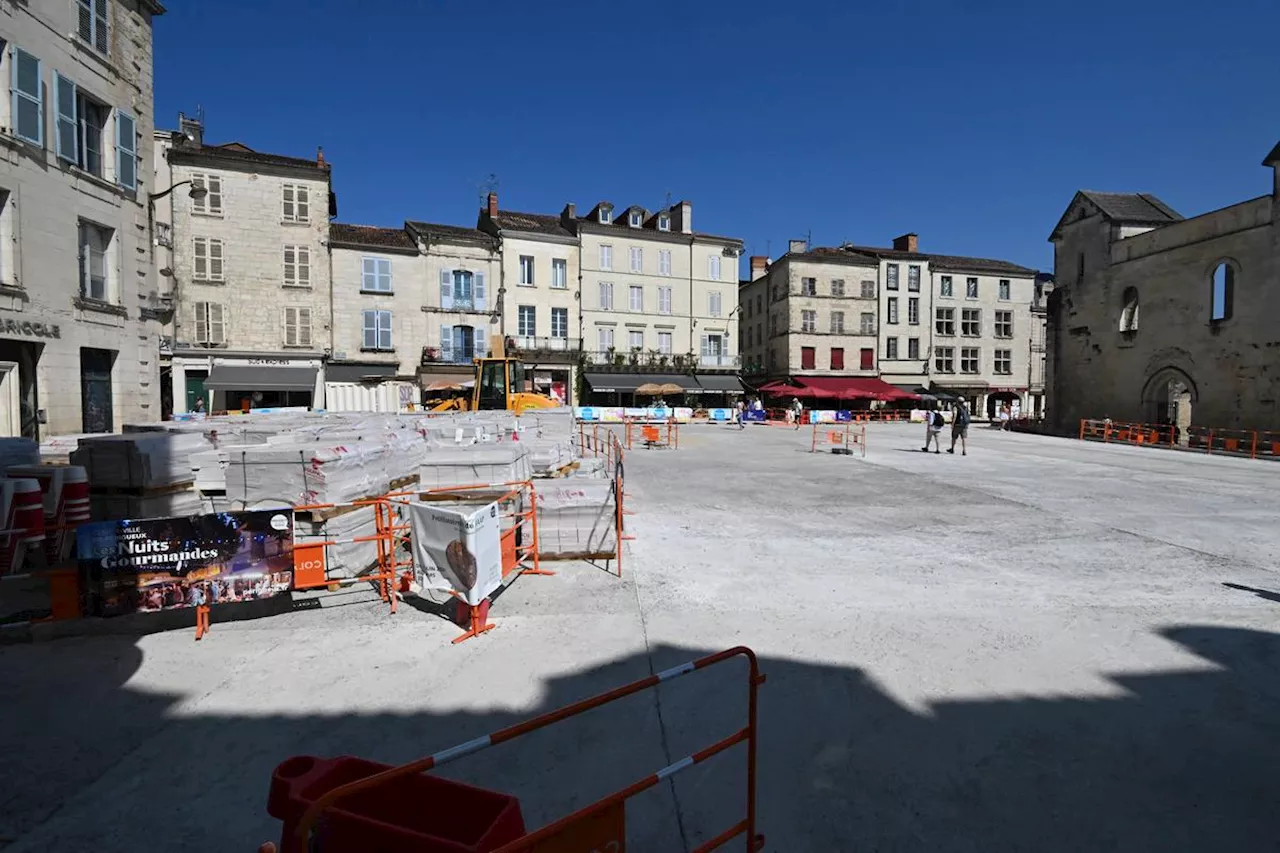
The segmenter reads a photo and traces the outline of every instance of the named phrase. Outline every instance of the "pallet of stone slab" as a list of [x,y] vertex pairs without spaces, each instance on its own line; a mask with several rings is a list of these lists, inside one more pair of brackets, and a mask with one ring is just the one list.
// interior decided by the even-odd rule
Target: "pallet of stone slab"
[[324,548],[325,572],[327,578],[348,579],[357,577],[377,566],[378,556],[377,542],[371,538],[366,541],[352,541],[377,536],[377,525],[374,506],[367,505],[353,508],[349,512],[322,520],[300,514],[295,517],[294,540],[295,548],[322,542],[333,542]]
[[537,493],[539,557],[543,559],[601,559],[614,557],[617,549],[616,509],[614,484],[609,480],[571,479],[539,483]]
[[410,493],[414,491],[417,481],[417,474],[390,481],[388,488],[385,492],[361,497],[337,506],[295,511],[296,517],[319,521],[325,521],[343,516],[368,507],[370,502],[374,501],[387,494]]
[[521,442],[501,443],[432,449],[422,460],[418,469],[418,486],[420,491],[461,486],[518,482],[530,479],[532,475],[528,451]]
[[90,516],[93,521],[107,521],[111,520],[180,517],[201,514],[205,509],[199,493],[187,484],[186,488],[159,489],[148,492],[130,492],[126,490],[99,490],[90,492]]
[[10,466],[22,466],[37,465],[41,462],[39,445],[33,439],[13,437],[2,437],[0,441],[0,477]]
[[78,448],[80,440],[86,438],[97,438],[102,434],[68,434],[70,435],[53,436],[43,439],[39,446],[39,462],[46,464],[70,464],[70,454]]
[[148,432],[123,435],[101,435],[82,438],[77,448],[70,455],[71,463],[85,468],[92,488],[151,489],[192,482],[190,454],[210,447],[203,435]]

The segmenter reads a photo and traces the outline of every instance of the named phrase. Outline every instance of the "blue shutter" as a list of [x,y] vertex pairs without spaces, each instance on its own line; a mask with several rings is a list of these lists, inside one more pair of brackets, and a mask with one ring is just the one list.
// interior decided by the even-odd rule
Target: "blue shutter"
[[38,146],[44,146],[44,120],[42,74],[42,64],[38,58],[16,47],[11,50],[12,113],[11,120],[15,135]]
[[117,184],[131,190],[136,189],[137,178],[136,121],[132,116],[117,109],[116,120],[117,139],[116,144],[117,159],[116,170]]
[[486,296],[485,273],[481,272],[477,272],[474,276],[473,294],[475,310],[482,311],[486,310]]
[[452,362],[453,358],[453,327],[448,325],[442,325],[440,332],[440,359],[444,362]]
[[453,305],[453,277],[451,271],[447,270],[441,270],[441,307],[445,309],[452,309]]
[[377,342],[376,311],[366,310],[362,312],[362,348],[366,350],[375,348]]
[[72,163],[78,162],[78,127],[76,103],[77,99],[77,91],[75,83],[55,71],[54,75],[56,128],[55,137],[55,149],[57,157]]

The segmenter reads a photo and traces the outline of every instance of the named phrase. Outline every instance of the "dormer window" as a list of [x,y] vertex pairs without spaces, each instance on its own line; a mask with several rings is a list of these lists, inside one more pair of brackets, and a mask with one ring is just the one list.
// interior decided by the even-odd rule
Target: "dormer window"
[[634,210],[630,212],[629,221],[630,226],[634,228],[638,228],[642,226],[643,222],[643,214],[639,211]]
[[664,215],[659,216],[657,226],[659,231],[670,231],[670,217],[664,214]]
[[601,206],[598,211],[598,219],[601,224],[611,224],[612,220],[612,208],[607,206]]

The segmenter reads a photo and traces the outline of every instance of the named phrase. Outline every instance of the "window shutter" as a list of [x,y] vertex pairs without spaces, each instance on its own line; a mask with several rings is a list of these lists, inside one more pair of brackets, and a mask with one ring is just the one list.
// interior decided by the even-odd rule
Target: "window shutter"
[[442,325],[440,329],[440,355],[441,361],[450,362],[453,360],[453,330],[452,326],[446,325]]
[[361,289],[367,291],[376,289],[376,263],[375,259],[366,257],[362,259],[362,280]]
[[283,310],[284,338],[285,346],[292,346],[296,345],[297,332],[296,327],[296,309],[292,307],[286,306]]
[[478,272],[474,276],[473,291],[474,309],[481,311],[486,310],[486,277],[484,272]]
[[199,302],[195,304],[195,338],[197,343],[209,343],[209,332],[208,315],[209,303]]
[[193,238],[193,245],[194,275],[197,280],[206,280],[208,276],[208,264],[207,243],[204,238]]
[[297,308],[298,346],[305,347],[311,347],[311,309],[307,307]]
[[282,217],[287,221],[292,221],[295,216],[294,193],[293,185],[285,184],[282,191]]
[[362,311],[362,348],[367,349],[372,349],[376,347],[376,312],[369,310]]
[[137,156],[136,121],[132,116],[118,109],[116,115],[116,178],[119,185],[131,190],[136,189]]
[[17,48],[11,50],[13,127],[17,136],[37,145],[43,146],[44,116],[42,77],[42,64],[38,58]]
[[225,343],[225,330],[224,309],[221,304],[213,303],[207,303],[209,314],[209,343],[220,344]]
[[378,286],[379,290],[387,292],[393,291],[391,269],[391,261],[388,259],[378,259],[376,262],[377,268]]
[[100,52],[107,53],[108,47],[107,0],[94,0],[94,36],[93,43]]
[[310,286],[309,266],[310,262],[310,251],[308,247],[297,247],[298,277],[298,285]]
[[453,306],[453,277],[451,271],[447,270],[441,270],[441,307],[445,309],[451,309]]
[[300,222],[305,222],[309,221],[309,196],[307,187],[299,186],[295,188],[296,206],[296,220]]
[[76,84],[54,71],[56,124],[55,149],[58,157],[72,163],[78,162],[78,124],[76,107],[77,93]]
[[702,335],[700,338],[700,351],[702,356],[708,356],[710,353],[709,335]]
[[388,350],[392,349],[392,317],[391,312],[387,311],[378,311],[379,329],[379,337],[378,344],[380,349]]
[[208,194],[205,200],[208,212],[213,213],[222,213],[222,203],[221,180],[220,176],[208,176],[206,180],[206,187]]
[[223,242],[219,239],[211,239],[209,242],[209,259],[210,279],[217,281],[222,281],[224,277],[223,250]]

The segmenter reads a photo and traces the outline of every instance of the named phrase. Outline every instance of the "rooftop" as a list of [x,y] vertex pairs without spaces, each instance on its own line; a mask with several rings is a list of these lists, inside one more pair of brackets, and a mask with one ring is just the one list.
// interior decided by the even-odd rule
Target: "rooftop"
[[478,229],[470,227],[410,220],[405,222],[405,226],[409,231],[439,240],[462,240],[473,242],[493,243],[493,236]]
[[565,227],[560,215],[520,212],[505,210],[499,210],[493,220],[499,229],[505,230],[549,234],[559,236],[573,236],[573,232]]
[[186,145],[176,144],[170,150],[168,155],[171,161],[176,158],[187,161],[216,160],[240,162],[246,165],[269,165],[309,169],[328,174],[331,166],[321,159],[306,159],[268,153],[258,152],[239,142],[232,142],[221,145]]
[[1116,193],[1089,191],[1082,190],[1079,194],[1097,206],[1103,215],[1115,221],[1148,224],[1166,223],[1182,220],[1184,217],[1157,197],[1147,193]]
[[840,247],[818,247],[798,257],[814,257],[821,260],[847,256],[860,263],[874,264],[880,259],[894,261],[926,261],[936,268],[961,271],[986,272],[1031,277],[1037,274],[1035,270],[1003,260],[932,253],[912,252],[887,248],[846,244]]
[[330,224],[330,244],[345,244],[355,246],[404,249],[417,251],[417,244],[404,228],[389,228],[341,223]]

